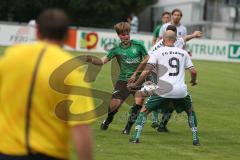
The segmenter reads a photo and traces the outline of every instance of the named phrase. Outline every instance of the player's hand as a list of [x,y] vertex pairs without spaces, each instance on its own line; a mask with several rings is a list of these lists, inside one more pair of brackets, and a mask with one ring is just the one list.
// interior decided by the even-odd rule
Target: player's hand
[[138,86],[134,83],[128,83],[127,86],[128,89],[130,90],[137,87]]
[[86,62],[87,62],[91,63],[92,61],[92,56],[88,55],[86,57]]
[[192,57],[192,52],[191,51],[187,51],[189,56]]
[[198,85],[197,84],[197,82],[195,81],[190,81],[191,85],[192,86]]
[[137,75],[133,74],[128,81],[128,84],[135,82],[136,78],[136,76]]
[[200,31],[194,31],[193,34],[195,38],[199,38],[202,37],[202,32]]

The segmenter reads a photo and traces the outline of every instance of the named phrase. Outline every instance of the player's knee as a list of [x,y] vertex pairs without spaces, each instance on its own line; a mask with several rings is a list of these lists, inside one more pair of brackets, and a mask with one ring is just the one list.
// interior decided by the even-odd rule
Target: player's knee
[[148,109],[144,106],[143,106],[140,111],[141,112],[145,112],[146,114],[150,113]]
[[142,92],[140,91],[136,91],[135,96],[135,98],[142,98],[143,96]]
[[122,103],[120,99],[112,99],[109,107],[111,112],[112,111],[113,111],[119,108],[121,104]]
[[139,91],[138,90],[135,94],[135,103],[139,105],[143,105],[144,101],[144,98],[141,92]]
[[135,99],[135,103],[138,105],[142,106],[144,102],[144,99],[140,98],[142,99]]

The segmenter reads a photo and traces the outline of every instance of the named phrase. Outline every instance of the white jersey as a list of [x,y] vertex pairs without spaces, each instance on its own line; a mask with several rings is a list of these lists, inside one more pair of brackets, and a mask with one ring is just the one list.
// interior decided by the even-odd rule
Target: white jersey
[[[159,48],[164,46],[163,41],[163,39],[159,40],[156,44],[152,46],[150,50],[149,49],[148,53],[150,56],[153,52],[153,51]],[[179,39],[178,37],[174,43],[174,46],[179,48],[183,49],[186,43],[185,42],[183,38],[181,37],[179,37]]]
[[131,33],[137,33],[138,31],[138,17],[134,16],[133,15],[131,22]]
[[[150,57],[150,55],[154,53],[152,52],[164,46],[163,41],[163,39],[162,39],[160,40],[152,47],[150,48],[152,49],[148,50],[148,54]],[[179,48],[183,49],[185,45],[185,43],[184,39],[180,37],[181,38],[177,38],[174,44],[174,46]],[[152,72],[156,73],[157,72],[155,67],[152,71]]]
[[[176,25],[177,33],[177,37],[183,37],[187,35],[187,30],[185,26],[181,24],[180,23],[177,27]],[[165,33],[168,26],[173,24],[170,22],[165,24],[161,27],[161,28],[159,32],[159,37],[163,37],[164,33]]]
[[[193,64],[190,57],[186,51],[182,49],[175,47],[169,47],[166,46],[155,49],[153,52],[150,56],[148,63],[153,64],[157,69],[157,78],[159,88],[163,90],[167,88],[163,88],[166,87],[170,88],[167,92],[163,93],[158,93],[160,97],[171,98],[184,98],[188,94],[187,90],[187,86],[185,83],[185,69],[193,67]],[[164,71],[165,73],[162,72]]]

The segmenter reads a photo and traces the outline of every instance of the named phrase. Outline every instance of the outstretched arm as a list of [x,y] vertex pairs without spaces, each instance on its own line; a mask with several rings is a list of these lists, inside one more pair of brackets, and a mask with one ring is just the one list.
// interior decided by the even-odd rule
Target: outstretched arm
[[192,34],[184,36],[183,38],[185,42],[186,42],[194,38],[198,38],[202,37],[202,32],[200,31],[194,31]]
[[88,54],[86,61],[95,65],[103,65],[108,62],[110,61],[108,57],[106,56],[102,57],[101,59],[96,57],[90,56]]

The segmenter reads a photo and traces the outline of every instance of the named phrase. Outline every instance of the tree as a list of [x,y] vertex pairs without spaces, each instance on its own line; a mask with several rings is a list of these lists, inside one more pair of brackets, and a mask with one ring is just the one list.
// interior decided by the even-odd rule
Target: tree
[[117,22],[121,21],[125,21],[127,17],[128,16],[133,12],[137,14],[141,12],[146,7],[156,2],[156,0],[100,0],[90,0],[92,1],[86,0],[72,0],[69,7],[73,11],[69,12],[74,15],[73,18],[74,23],[76,23],[82,26],[99,27],[111,27]]
[[5,1],[0,1],[0,20],[8,20],[9,16],[15,21],[23,22],[27,22],[32,19],[36,19],[38,15],[43,9],[51,7],[58,7],[63,9],[67,11],[71,18],[71,25],[90,27],[111,27],[117,22],[125,20],[127,16],[133,12],[137,14],[141,12],[144,8],[156,2],[158,0],[33,0],[29,1],[23,0],[9,0]]

